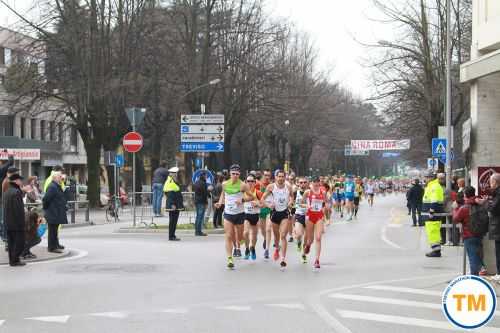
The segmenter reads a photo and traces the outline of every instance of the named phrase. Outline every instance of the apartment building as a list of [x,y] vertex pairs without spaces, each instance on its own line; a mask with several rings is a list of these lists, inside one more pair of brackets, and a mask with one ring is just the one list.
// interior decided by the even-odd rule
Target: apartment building
[[14,111],[12,104],[8,102],[12,97],[7,91],[6,87],[8,78],[7,74],[9,67],[21,62],[28,63],[31,68],[43,76],[45,68],[43,55],[31,54],[29,46],[36,42],[34,39],[14,31],[0,27],[0,159],[7,159],[7,154],[4,150],[14,153],[16,161],[16,166],[20,168],[23,175],[38,175],[41,179],[45,178],[54,165],[64,165],[68,174],[73,175],[78,178],[80,182],[86,182],[86,155],[83,143],[77,131],[70,121],[59,113],[49,110],[56,109],[53,105],[46,104],[34,110],[25,111],[21,110]]

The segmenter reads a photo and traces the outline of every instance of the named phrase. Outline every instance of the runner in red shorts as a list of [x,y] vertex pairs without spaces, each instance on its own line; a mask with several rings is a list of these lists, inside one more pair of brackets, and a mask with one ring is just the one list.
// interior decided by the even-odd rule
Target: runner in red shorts
[[316,249],[316,257],[314,265],[315,270],[320,268],[320,264],[319,260],[321,251],[321,243],[324,227],[323,218],[324,218],[327,200],[327,193],[321,190],[321,183],[319,178],[315,177],[313,180],[311,189],[305,192],[302,200],[303,204],[307,204],[308,210],[307,209],[306,231],[305,235],[306,243],[304,247],[304,255],[307,255],[314,240]]

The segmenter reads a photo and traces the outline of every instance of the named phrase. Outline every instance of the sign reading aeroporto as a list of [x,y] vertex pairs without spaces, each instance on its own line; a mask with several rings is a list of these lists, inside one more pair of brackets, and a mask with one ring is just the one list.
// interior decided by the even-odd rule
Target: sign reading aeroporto
[[143,138],[140,133],[134,132],[129,132],[124,136],[123,141],[123,146],[126,151],[130,153],[135,153],[141,150],[141,149],[143,145]]
[[354,150],[406,150],[410,149],[410,142],[409,138],[404,140],[351,140],[351,149]]
[[[40,160],[40,149],[18,149],[0,148],[0,160],[7,160],[9,155],[13,155],[15,160],[32,161],[36,161]],[[7,152],[4,151],[7,150]]]

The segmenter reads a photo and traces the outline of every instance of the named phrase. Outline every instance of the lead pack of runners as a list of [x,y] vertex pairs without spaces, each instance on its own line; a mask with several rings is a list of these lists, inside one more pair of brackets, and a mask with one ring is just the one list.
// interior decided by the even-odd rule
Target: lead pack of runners
[[[242,181],[240,166],[232,165],[229,170],[229,179],[222,184],[223,190],[216,207],[224,207],[225,246],[228,269],[235,269],[235,258],[242,257],[246,260],[257,261],[257,243],[259,232],[262,236],[263,256],[266,261],[271,258],[278,263],[281,270],[287,268],[287,251],[290,243],[295,241],[299,259],[303,264],[307,264],[309,255],[314,249],[313,269],[319,271],[323,236],[325,229],[334,219],[346,217],[347,222],[357,217],[362,197],[366,198],[370,207],[373,207],[374,197],[381,185],[373,179],[362,179],[348,175],[344,177],[297,177],[293,174],[288,175],[282,170],[278,170],[273,173],[269,170],[265,170],[261,173],[251,172]],[[244,256],[240,249],[245,245]]]

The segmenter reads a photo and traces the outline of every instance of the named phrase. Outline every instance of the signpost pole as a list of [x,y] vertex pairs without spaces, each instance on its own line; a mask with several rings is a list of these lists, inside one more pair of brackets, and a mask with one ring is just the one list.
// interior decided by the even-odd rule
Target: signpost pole
[[[133,227],[136,227],[136,159],[135,157],[136,153],[133,153],[133,183]],[[135,123],[136,125],[135,118],[135,108],[133,113],[132,120],[132,131],[135,132]]]

